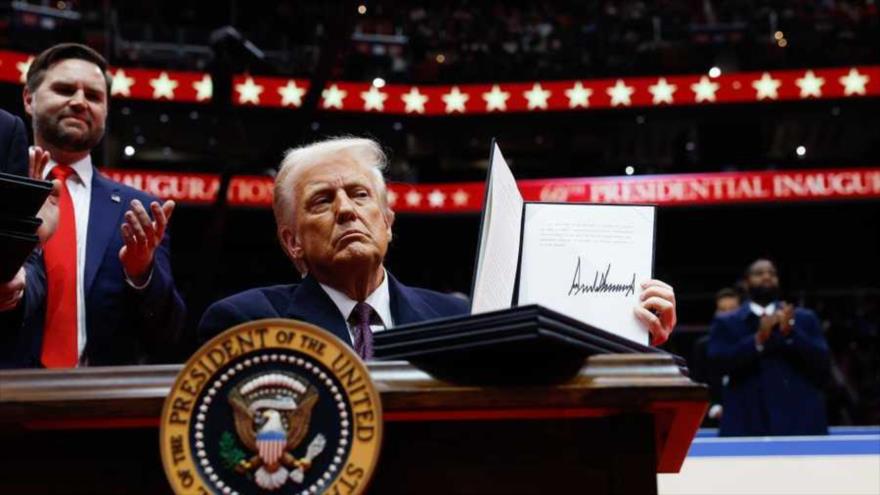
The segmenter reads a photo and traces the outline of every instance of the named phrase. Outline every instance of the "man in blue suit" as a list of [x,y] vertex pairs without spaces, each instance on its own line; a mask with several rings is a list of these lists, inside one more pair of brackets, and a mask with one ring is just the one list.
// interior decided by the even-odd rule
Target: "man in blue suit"
[[463,299],[423,289],[410,288],[397,281],[382,265],[392,233],[394,214],[387,204],[385,184],[381,172],[386,160],[380,146],[372,140],[351,138],[330,140],[293,150],[287,154],[276,179],[274,206],[278,237],[285,252],[304,276],[302,283],[249,290],[217,302],[208,308],[201,320],[198,331],[200,340],[204,340],[236,324],[266,317],[293,318],[318,325],[353,345],[364,358],[372,356],[372,333],[396,325],[467,313],[470,305]]
[[727,436],[798,435],[827,434],[825,403],[821,389],[829,373],[830,363],[829,350],[818,319],[813,311],[795,307],[779,300],[779,281],[775,265],[770,260],[760,259],[751,264],[744,275],[748,298],[737,310],[716,316],[711,326],[708,357],[717,374],[723,377],[723,413],[720,424],[720,434]]
[[[305,279],[300,284],[266,287],[246,291],[217,302],[207,309],[198,327],[199,338],[203,341],[232,326],[257,319],[275,317],[299,319],[323,327],[354,347],[362,358],[372,357],[372,334],[393,326],[468,313],[469,305],[464,299],[402,284],[385,269],[383,263],[392,234],[394,215],[387,202],[387,192],[382,173],[387,160],[378,143],[369,139],[337,138],[301,147],[288,152],[276,177],[273,207],[281,246]],[[660,281],[650,281],[640,308],[653,309],[657,314],[644,311],[652,321],[644,322],[664,341],[675,322],[674,296],[671,289]]]
[[[186,309],[176,289],[170,268],[169,237],[165,232],[175,203],[158,204],[153,197],[104,177],[92,164],[90,152],[103,138],[111,83],[105,60],[96,51],[79,44],[59,44],[41,53],[29,67],[23,97],[26,111],[33,121],[36,147],[49,153],[34,160],[50,162],[42,169],[44,176],[61,182],[57,230],[23,268],[24,290],[7,310],[0,333],[0,367],[64,367],[127,364],[159,359],[179,340]],[[150,205],[151,217],[144,205]]]

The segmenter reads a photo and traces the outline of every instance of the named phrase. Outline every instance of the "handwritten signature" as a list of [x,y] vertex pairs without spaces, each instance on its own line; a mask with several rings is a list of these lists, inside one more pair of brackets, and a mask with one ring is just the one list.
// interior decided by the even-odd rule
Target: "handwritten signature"
[[589,293],[623,293],[625,298],[635,293],[636,273],[633,273],[631,282],[627,284],[625,283],[609,283],[608,279],[612,268],[611,262],[608,264],[603,274],[596,270],[592,284],[588,285],[581,282],[581,260],[579,256],[568,295],[570,296]]

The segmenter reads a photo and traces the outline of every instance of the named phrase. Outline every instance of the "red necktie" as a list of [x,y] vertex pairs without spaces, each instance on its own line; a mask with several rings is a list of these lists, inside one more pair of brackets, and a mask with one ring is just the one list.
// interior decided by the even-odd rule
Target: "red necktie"
[[49,174],[62,182],[59,201],[59,218],[57,230],[44,246],[44,258],[48,283],[46,315],[41,360],[45,368],[66,368],[75,367],[78,361],[77,294],[77,258],[76,223],[73,204],[66,180],[75,171],[67,165],[56,165]]

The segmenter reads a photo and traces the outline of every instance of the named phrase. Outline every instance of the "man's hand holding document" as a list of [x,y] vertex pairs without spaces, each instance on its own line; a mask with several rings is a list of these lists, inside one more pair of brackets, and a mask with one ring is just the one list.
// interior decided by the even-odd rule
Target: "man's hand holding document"
[[493,145],[474,286],[472,314],[506,308],[516,305],[538,304],[580,320],[595,327],[642,344],[659,344],[666,340],[676,321],[674,292],[669,285],[653,279],[653,268],[656,210],[654,206],[523,202],[512,174],[497,145]]

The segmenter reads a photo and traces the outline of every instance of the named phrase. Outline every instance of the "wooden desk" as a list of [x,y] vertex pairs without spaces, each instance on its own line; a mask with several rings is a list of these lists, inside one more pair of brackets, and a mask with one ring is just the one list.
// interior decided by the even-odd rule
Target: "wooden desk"
[[[369,493],[656,493],[656,472],[677,472],[706,410],[708,394],[704,386],[689,381],[667,355],[600,355],[588,359],[578,375],[567,383],[549,386],[509,387],[464,387],[436,380],[405,362],[372,362],[368,367],[381,395],[385,422],[385,437],[379,466]],[[159,457],[158,420],[163,401],[181,366],[84,368],[63,371],[45,370],[0,371],[0,493],[128,494],[169,493]]]

